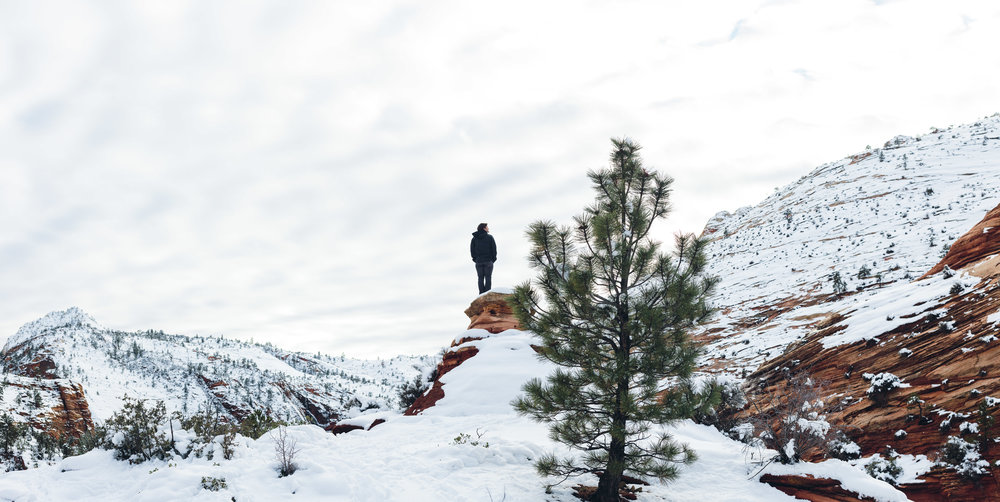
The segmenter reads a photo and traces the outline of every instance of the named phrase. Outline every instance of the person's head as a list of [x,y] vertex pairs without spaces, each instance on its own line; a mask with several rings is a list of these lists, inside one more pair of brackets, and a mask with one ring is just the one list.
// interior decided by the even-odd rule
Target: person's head
[[484,231],[488,232],[489,231],[488,227],[488,223],[480,223],[477,228],[477,231]]

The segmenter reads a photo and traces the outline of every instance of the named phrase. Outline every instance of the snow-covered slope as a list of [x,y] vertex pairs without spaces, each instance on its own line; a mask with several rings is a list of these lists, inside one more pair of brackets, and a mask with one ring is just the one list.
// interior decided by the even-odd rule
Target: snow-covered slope
[[717,214],[706,226],[705,235],[713,240],[708,249],[711,271],[722,279],[714,302],[721,312],[701,334],[710,344],[705,366],[736,373],[751,371],[810,330],[828,314],[846,309],[853,302],[848,296],[834,297],[832,274],[839,273],[848,292],[870,291],[919,277],[941,259],[950,244],[1000,202],[1000,116],[995,115],[973,124],[953,127],[917,137],[897,136],[879,147],[819,167],[793,183],[778,190],[756,206]]
[[154,331],[125,332],[105,329],[81,309],[71,308],[49,314],[23,327],[7,341],[2,353],[4,372],[27,377],[67,379],[82,385],[93,418],[98,424],[119,409],[124,396],[165,401],[168,410],[190,414],[202,409],[215,409],[238,420],[254,409],[267,410],[273,418],[295,422],[304,420],[321,424],[357,414],[363,410],[396,408],[398,388],[431,362],[428,357],[401,356],[384,360],[360,360],[325,355],[288,352],[273,346],[256,344],[218,337],[190,337]]
[[[479,329],[458,338],[477,337],[450,350],[475,346],[479,352],[446,375],[446,396],[419,416],[404,416],[395,412],[370,412],[350,421],[367,425],[380,418],[387,421],[371,429],[332,435],[315,426],[289,427],[289,436],[297,442],[299,471],[288,477],[278,478],[273,437],[266,435],[256,441],[240,437],[233,460],[197,458],[151,461],[137,466],[114,460],[111,453],[100,449],[61,461],[55,465],[0,475],[0,500],[34,501],[144,501],[187,500],[250,501],[295,500],[353,502],[416,501],[483,501],[574,502],[573,485],[596,484],[595,476],[579,476],[546,491],[546,486],[560,480],[539,478],[532,462],[547,451],[568,452],[549,440],[546,426],[516,415],[509,404],[527,380],[550,373],[554,367],[537,359],[531,334],[511,329],[494,335]],[[678,482],[643,486],[640,500],[679,501],[705,499],[722,501],[775,502],[796,500],[759,481],[756,464],[748,464],[741,445],[712,428],[686,421],[669,431],[698,452],[699,461],[683,468]],[[780,473],[809,471],[844,481],[844,485],[887,502],[905,501],[903,495],[888,484],[868,478],[861,469],[835,460],[825,464],[775,470]],[[202,487],[205,477],[225,481],[226,487],[214,492]]]

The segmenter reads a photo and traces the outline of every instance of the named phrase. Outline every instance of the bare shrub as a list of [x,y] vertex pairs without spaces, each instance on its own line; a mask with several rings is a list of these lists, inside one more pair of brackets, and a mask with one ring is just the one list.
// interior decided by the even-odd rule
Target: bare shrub
[[758,391],[748,396],[750,416],[748,422],[753,427],[753,436],[750,440],[750,444],[774,450],[778,453],[775,458],[780,463],[789,464],[798,462],[804,453],[812,451],[825,455],[839,431],[826,421],[826,406],[821,397],[821,386],[804,374],[796,374],[784,379],[782,385],[768,393]]
[[300,450],[295,439],[288,436],[286,427],[280,426],[269,434],[274,442],[275,454],[275,458],[279,464],[279,477],[289,476],[295,472],[298,468],[295,459]]

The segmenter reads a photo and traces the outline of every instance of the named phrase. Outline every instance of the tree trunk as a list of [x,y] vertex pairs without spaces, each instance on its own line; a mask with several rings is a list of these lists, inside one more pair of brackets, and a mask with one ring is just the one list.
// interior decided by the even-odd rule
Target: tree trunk
[[625,431],[626,417],[622,411],[623,393],[627,391],[627,380],[618,383],[618,396],[615,403],[616,408],[612,417],[612,436],[608,451],[608,462],[605,470],[600,478],[598,487],[591,500],[595,502],[620,502],[619,489],[625,465],[625,448],[626,444],[624,434],[619,437],[614,431]]
[[[590,500],[596,502],[620,502],[619,489],[625,465],[625,439],[626,416],[622,409],[628,390],[628,378],[632,373],[629,367],[631,355],[631,339],[628,325],[629,315],[627,302],[628,282],[630,265],[625,265],[620,284],[621,291],[625,294],[625,302],[616,300],[619,326],[618,364],[619,380],[617,384],[616,396],[612,418],[611,441],[608,450],[608,463],[604,472],[600,478],[598,488]],[[619,435],[614,432],[621,431]]]
[[610,446],[608,467],[600,477],[598,486],[590,500],[594,502],[620,502],[619,489],[622,479],[624,464],[624,443],[616,439],[613,439]]

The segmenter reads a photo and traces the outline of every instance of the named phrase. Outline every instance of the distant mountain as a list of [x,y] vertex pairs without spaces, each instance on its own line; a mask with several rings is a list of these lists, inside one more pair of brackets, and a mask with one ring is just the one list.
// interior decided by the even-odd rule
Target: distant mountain
[[[399,388],[432,363],[428,357],[400,356],[383,360],[367,360],[287,351],[271,345],[250,343],[226,338],[172,335],[156,330],[129,332],[106,329],[79,308],[72,308],[49,314],[20,328],[6,343],[0,355],[3,365],[4,392],[0,401],[0,413],[8,413],[19,421],[76,435],[113,415],[121,406],[124,396],[164,401],[169,411],[189,415],[205,409],[217,412],[225,419],[239,422],[253,410],[263,410],[273,418],[293,422],[309,422],[324,426],[371,409],[396,409]],[[67,398],[74,404],[67,411]]]

